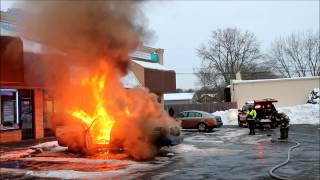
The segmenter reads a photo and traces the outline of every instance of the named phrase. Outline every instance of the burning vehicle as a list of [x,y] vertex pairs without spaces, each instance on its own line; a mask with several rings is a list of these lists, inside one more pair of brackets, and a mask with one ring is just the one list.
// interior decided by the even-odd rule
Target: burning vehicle
[[101,152],[107,152],[124,151],[135,159],[140,160],[150,159],[156,155],[159,149],[163,146],[169,146],[176,145],[182,142],[182,138],[180,135],[180,125],[164,111],[162,105],[157,102],[157,96],[151,93],[146,89],[142,88],[124,89],[121,85],[112,75],[113,70],[102,60],[99,70],[95,71],[93,76],[83,78],[80,84],[75,87],[70,86],[70,92],[76,88],[78,92],[71,98],[69,96],[65,98],[70,104],[63,118],[69,118],[63,125],[58,128],[56,134],[59,144],[63,146],[67,146],[70,151],[79,152],[86,154],[93,154]]

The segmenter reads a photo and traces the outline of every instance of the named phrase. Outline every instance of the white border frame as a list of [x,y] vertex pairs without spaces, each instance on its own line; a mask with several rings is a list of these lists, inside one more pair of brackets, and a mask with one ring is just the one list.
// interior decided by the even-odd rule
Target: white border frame
[[0,91],[6,91],[15,92],[16,94],[16,122],[14,123],[19,124],[19,93],[17,89],[11,89],[1,88]]

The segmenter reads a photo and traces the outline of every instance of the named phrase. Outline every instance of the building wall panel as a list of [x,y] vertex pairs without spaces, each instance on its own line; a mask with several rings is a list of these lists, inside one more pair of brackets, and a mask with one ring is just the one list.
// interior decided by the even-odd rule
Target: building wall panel
[[24,71],[23,52],[23,48],[22,41],[20,38],[5,36],[0,36],[0,84],[17,83],[23,83],[24,79]]
[[34,108],[35,112],[34,117],[35,139],[39,139],[44,137],[44,130],[43,117],[44,119],[43,110],[43,91],[39,89],[35,89],[37,90],[34,90]]
[[307,102],[309,93],[315,88],[319,88],[320,77],[312,77],[310,78],[282,79],[250,81],[236,81],[236,83],[232,82],[231,85],[231,95],[232,101],[236,101],[238,103],[238,107],[241,107],[245,102],[250,101],[257,100],[255,99],[273,98],[279,101],[278,103],[275,103],[275,106],[280,107],[287,106],[291,106],[295,105],[304,104]]
[[21,130],[7,130],[5,131],[0,131],[0,143],[4,143],[11,142],[21,141],[22,136],[21,135]]

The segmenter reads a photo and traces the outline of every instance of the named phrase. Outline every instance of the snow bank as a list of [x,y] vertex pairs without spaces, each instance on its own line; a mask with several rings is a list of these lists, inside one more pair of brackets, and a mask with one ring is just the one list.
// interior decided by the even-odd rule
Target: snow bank
[[238,110],[236,109],[228,109],[230,110],[222,111],[217,111],[211,114],[218,116],[220,116],[223,122],[223,125],[238,125],[238,118],[237,120]]
[[[319,124],[320,118],[320,109],[319,104],[302,104],[304,105],[299,105],[287,107],[282,107],[277,109],[279,113],[280,112],[284,112],[289,116],[290,120],[290,124]],[[211,114],[221,116],[224,125],[238,125],[237,114],[238,116],[238,110],[236,109],[229,109],[231,110],[221,111],[217,111]]]
[[320,118],[320,108],[319,104],[302,104],[304,105],[299,105],[288,107],[282,107],[277,109],[279,110],[277,111],[286,113],[289,116],[290,120],[290,124],[319,124]]

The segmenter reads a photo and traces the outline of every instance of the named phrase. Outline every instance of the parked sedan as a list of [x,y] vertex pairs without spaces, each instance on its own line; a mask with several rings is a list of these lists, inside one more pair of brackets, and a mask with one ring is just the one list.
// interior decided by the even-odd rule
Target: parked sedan
[[188,111],[184,111],[177,114],[176,117],[177,120],[181,121],[181,127],[184,129],[197,129],[200,131],[207,131],[205,130],[211,131],[213,128],[222,126],[223,124],[220,116],[215,116],[207,112],[201,111],[192,110]]

